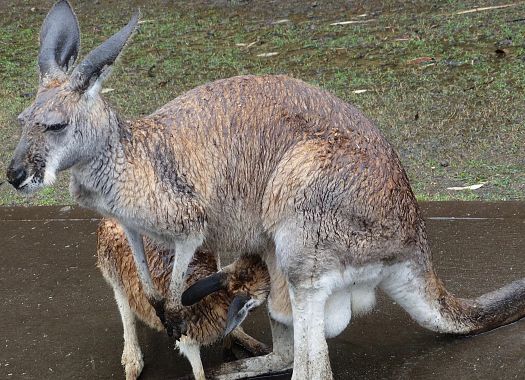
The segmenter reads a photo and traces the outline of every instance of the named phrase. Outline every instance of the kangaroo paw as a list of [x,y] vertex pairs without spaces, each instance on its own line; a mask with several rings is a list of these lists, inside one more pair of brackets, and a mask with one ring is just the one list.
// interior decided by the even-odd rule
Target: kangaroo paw
[[172,337],[178,341],[182,335],[186,333],[187,327],[186,321],[182,319],[182,314],[179,308],[167,308],[165,311],[165,320],[164,325],[166,329],[168,336]]
[[158,318],[159,318],[162,324],[164,325],[166,324],[165,309],[165,301],[166,300],[153,298],[148,300],[151,305],[154,309]]

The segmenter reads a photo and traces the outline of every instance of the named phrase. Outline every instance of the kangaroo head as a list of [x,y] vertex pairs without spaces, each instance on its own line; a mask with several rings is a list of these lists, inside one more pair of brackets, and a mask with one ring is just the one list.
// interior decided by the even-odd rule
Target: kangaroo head
[[208,295],[220,290],[226,291],[232,298],[228,310],[224,335],[228,334],[235,328],[241,324],[247,316],[249,312],[262,304],[266,299],[270,290],[270,278],[266,265],[260,257],[255,255],[243,255],[233,263],[225,267],[221,270],[205,278],[199,280],[183,292],[181,300],[184,306],[189,306],[198,302]]
[[40,78],[39,87],[34,102],[17,117],[22,129],[21,137],[7,172],[8,181],[18,190],[27,193],[34,192],[53,182],[58,172],[86,162],[98,153],[97,147],[103,146],[111,132],[111,122],[115,117],[106,103],[100,95],[101,84],[109,73],[111,67],[136,27],[138,20],[138,13],[134,15],[129,23],[118,32],[88,54],[83,61],[73,68],[80,48],[80,34],[77,19],[69,3],[65,0],[56,3],[45,18],[40,34],[40,47],[38,59]]

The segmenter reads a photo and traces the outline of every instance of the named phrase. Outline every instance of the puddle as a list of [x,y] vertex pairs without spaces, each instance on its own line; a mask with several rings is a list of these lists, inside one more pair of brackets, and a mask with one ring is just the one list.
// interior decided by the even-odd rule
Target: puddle
[[[96,215],[77,208],[43,207],[39,208],[0,208],[0,244],[2,255],[0,266],[0,379],[125,378],[120,363],[123,338],[117,308],[110,290],[95,267]],[[378,307],[371,315],[354,320],[349,328],[340,336],[329,341],[331,361],[336,379],[449,379],[453,378],[472,379],[523,378],[525,371],[525,320],[480,336],[468,338],[443,337],[420,328],[393,302],[380,295]],[[437,271],[450,290],[461,296],[470,297],[496,288],[509,281],[525,276],[525,203],[481,203],[442,202],[423,204]],[[158,379],[173,378],[190,373],[190,365],[173,350],[173,343],[164,335],[140,326],[139,336],[146,365],[141,379]],[[271,342],[264,309],[253,314],[244,326],[247,331],[263,341]],[[222,361],[222,354],[218,348],[206,348],[203,355],[205,368],[214,366]],[[273,377],[283,379],[290,376]]]

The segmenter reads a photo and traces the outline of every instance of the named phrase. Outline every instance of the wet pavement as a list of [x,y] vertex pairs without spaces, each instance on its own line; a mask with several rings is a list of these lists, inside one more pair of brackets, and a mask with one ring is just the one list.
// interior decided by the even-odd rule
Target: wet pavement
[[[77,208],[40,207],[36,208],[0,208],[0,379],[32,379],[125,378],[120,363],[122,347],[122,328],[112,293],[95,267],[95,252],[97,216]],[[525,379],[525,320],[476,337],[456,338],[440,336],[420,328],[400,308],[381,295],[378,307],[371,315],[354,320],[344,334],[329,341],[332,366],[336,379]],[[449,289],[461,296],[475,296],[525,276],[525,203],[467,203],[442,202],[423,204],[436,267]],[[190,373],[190,365],[172,350],[173,344],[166,336],[141,326],[139,336],[146,365],[141,379],[160,379],[173,378]],[[249,333],[266,342],[271,340],[263,309],[253,315],[244,326]],[[203,359],[206,367],[214,366],[223,359],[219,349],[204,349]]]

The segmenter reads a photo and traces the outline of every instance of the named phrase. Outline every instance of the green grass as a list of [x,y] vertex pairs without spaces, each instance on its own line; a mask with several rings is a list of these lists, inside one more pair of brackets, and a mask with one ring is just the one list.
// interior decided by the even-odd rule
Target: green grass
[[[106,86],[115,90],[107,95],[123,116],[130,118],[148,114],[182,92],[209,81],[240,74],[284,73],[321,86],[361,108],[379,127],[398,152],[418,198],[426,200],[500,200],[525,199],[525,99],[525,23],[511,21],[525,17],[525,5],[461,15],[451,15],[461,10],[507,2],[503,1],[364,1],[352,2],[320,1],[312,8],[312,2],[294,1],[276,5],[272,2],[236,1],[213,5],[203,2],[167,2],[158,0],[142,7],[144,23],[129,45]],[[7,0],[3,6],[11,11],[0,19],[0,144],[0,174],[4,172],[18,139],[17,114],[30,103],[37,86],[36,61],[39,27],[52,2],[22,1]],[[124,25],[134,9],[142,2],[120,2],[93,6],[88,2],[73,2],[81,23],[83,54]],[[21,198],[8,186],[0,186],[0,205],[25,204],[62,204],[71,202],[67,189],[68,173],[64,173],[56,185],[31,198]],[[488,183],[476,191],[449,191],[446,187],[471,185],[480,182]],[[338,21],[372,19],[369,23],[338,26],[329,25]],[[411,64],[407,62],[420,57],[433,57],[433,64]],[[502,43],[506,45],[504,57],[497,56],[495,50]],[[274,57],[257,57],[260,53],[278,52]],[[235,45],[254,43],[250,48]],[[359,95],[353,91],[367,89]],[[274,23],[284,18],[289,22]]]

